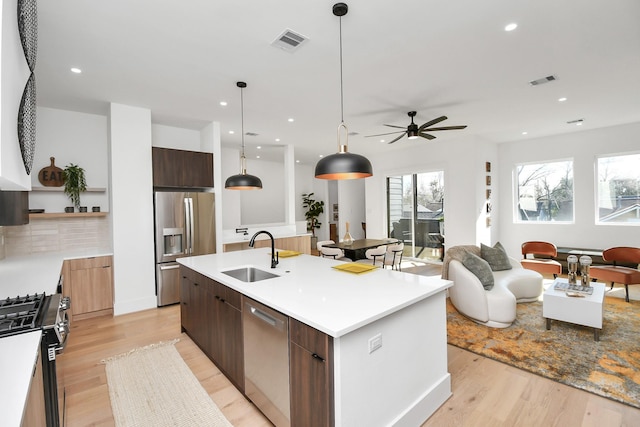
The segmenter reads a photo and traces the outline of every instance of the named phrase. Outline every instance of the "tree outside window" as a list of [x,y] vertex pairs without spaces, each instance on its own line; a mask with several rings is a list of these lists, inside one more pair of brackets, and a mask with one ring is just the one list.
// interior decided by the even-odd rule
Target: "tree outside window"
[[574,218],[573,187],[573,161],[559,161],[555,162],[532,164],[521,164],[516,166],[515,172],[517,181],[516,210],[516,221],[521,222],[572,222]]
[[640,154],[633,154],[629,155],[621,155],[598,158],[597,169],[598,167],[597,206],[596,217],[599,223],[628,224],[640,225],[640,172],[638,166],[640,162]]

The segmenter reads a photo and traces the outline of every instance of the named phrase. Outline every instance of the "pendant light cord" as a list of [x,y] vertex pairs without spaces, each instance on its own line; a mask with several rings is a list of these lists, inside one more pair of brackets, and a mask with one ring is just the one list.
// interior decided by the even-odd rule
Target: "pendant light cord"
[[243,88],[241,88],[241,132],[242,152],[242,156],[244,159],[245,155],[244,132],[244,114],[243,93]]
[[342,43],[342,15],[339,18],[339,36],[340,50],[339,48],[340,56],[340,86],[341,118],[341,122],[344,123],[344,106],[343,83],[343,55],[342,48],[343,50]]

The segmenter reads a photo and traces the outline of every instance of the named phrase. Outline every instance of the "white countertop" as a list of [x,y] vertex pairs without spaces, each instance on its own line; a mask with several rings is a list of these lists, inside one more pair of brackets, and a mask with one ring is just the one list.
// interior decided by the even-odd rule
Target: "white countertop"
[[[384,269],[358,274],[335,270],[331,266],[340,265],[340,261],[308,255],[281,258],[277,268],[270,269],[270,248],[254,249],[177,259],[179,263],[232,288],[243,294],[334,337],[339,337],[444,290],[452,285],[451,281]],[[246,266],[253,266],[276,274],[280,277],[247,284],[221,272]]]
[[13,256],[0,260],[0,298],[14,297],[37,293],[55,294],[62,266],[64,260],[109,255],[113,255],[109,249],[104,250],[82,250],[66,252],[36,253],[27,255]]
[[8,427],[17,427],[21,425],[23,413],[27,398],[40,342],[41,330],[19,334],[0,339],[0,376],[3,385],[0,389],[0,413],[2,413],[2,425]]

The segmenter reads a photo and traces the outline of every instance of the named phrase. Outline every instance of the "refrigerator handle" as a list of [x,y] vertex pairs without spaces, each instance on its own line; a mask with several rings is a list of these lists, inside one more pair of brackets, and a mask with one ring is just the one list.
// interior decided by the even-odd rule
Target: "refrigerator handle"
[[185,206],[186,221],[187,231],[186,230],[187,238],[187,245],[188,255],[192,255],[194,251],[193,245],[194,239],[194,226],[193,203],[193,198],[189,197],[185,199],[186,208]]
[[191,253],[191,227],[190,220],[191,216],[190,211],[189,198],[185,197],[183,200],[184,205],[185,225],[185,253],[188,257]]

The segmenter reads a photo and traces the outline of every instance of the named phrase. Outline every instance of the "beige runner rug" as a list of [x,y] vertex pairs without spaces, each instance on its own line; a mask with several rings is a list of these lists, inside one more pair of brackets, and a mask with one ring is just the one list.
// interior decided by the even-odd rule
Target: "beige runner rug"
[[182,358],[174,345],[177,340],[150,345],[104,360],[112,408],[116,426],[124,427],[173,426],[186,426],[228,427],[232,426],[202,387]]

